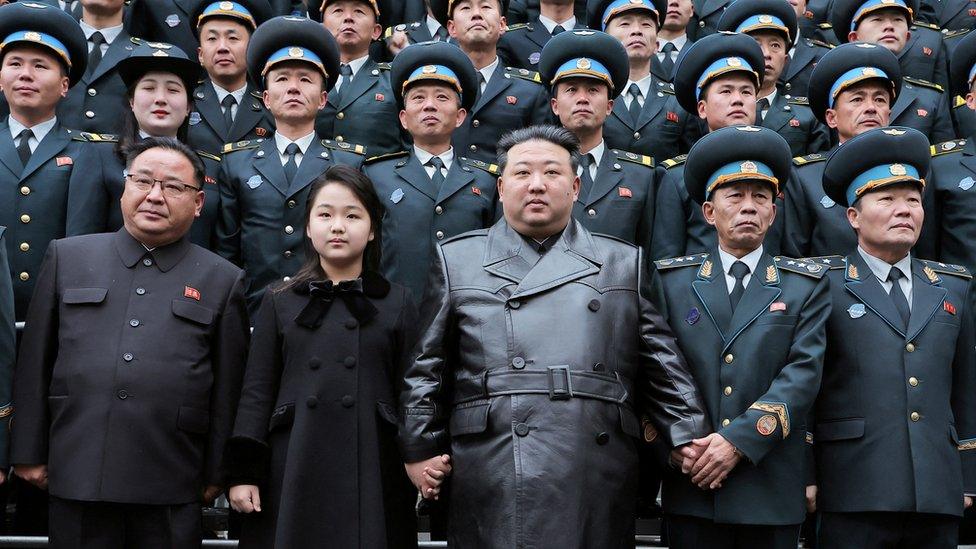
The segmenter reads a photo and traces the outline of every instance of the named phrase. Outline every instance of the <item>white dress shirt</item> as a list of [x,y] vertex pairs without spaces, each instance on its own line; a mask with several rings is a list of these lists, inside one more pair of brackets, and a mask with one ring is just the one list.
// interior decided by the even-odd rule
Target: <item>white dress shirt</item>
[[551,34],[556,26],[561,25],[566,30],[573,30],[576,25],[576,17],[574,16],[562,22],[557,22],[545,16],[540,14],[539,18],[539,22],[543,24],[547,31]]
[[[581,157],[587,154],[592,154],[594,159],[589,168],[590,177],[595,182],[598,167],[602,161],[602,158],[606,149],[605,141],[601,140],[599,144],[589,151],[585,153],[581,153]],[[577,176],[582,176],[582,166],[581,164],[577,171]]]
[[642,108],[650,91],[651,76],[649,73],[647,76],[636,82],[629,80],[623,89],[621,95],[627,108],[629,109],[633,98],[630,93],[630,88],[632,84],[636,84],[640,90],[641,94],[639,101],[639,104]]
[[211,83],[217,96],[218,101],[218,105],[221,105],[221,110],[223,109],[222,104],[225,97],[229,95],[233,96],[236,102],[231,107],[231,117],[236,118],[239,106],[243,101],[247,86],[247,84],[235,91],[229,91],[217,85],[211,80]]
[[[96,32],[100,32],[104,38],[104,42],[101,46],[101,52],[103,56],[109,47],[123,30],[123,25],[119,25],[100,29],[93,28],[82,20],[79,23],[81,28],[84,33],[86,40],[90,40],[91,36]],[[88,50],[90,54],[94,43],[88,41]]]
[[[39,144],[50,131],[57,122],[57,118],[54,117],[46,121],[29,128],[33,133],[33,137],[28,140],[28,146],[33,154]],[[19,134],[24,130],[28,128],[19,122],[12,116],[8,116],[8,124],[15,146],[19,145],[18,140]]]
[[719,254],[728,291],[731,294],[736,282],[735,278],[730,271],[733,264],[737,261],[743,262],[750,269],[743,279],[743,288],[747,287],[763,253],[763,247],[761,244],[759,247],[741,258],[737,258],[731,254],[726,252],[719,247]]
[[443,163],[444,166],[442,174],[446,177],[447,172],[449,171],[453,163],[454,153],[453,147],[438,155],[434,155],[426,151],[415,145],[414,150],[416,157],[423,167],[428,176],[432,178],[434,174],[434,167],[426,164],[435,156],[439,157]]
[[309,147],[316,136],[314,131],[295,141],[290,140],[279,133],[275,133],[275,141],[276,147],[279,153],[279,158],[283,166],[288,160],[285,150],[289,144],[294,143],[298,145],[299,151],[295,157],[296,164],[300,166],[302,160]]
[[912,282],[911,261],[910,253],[893,265],[868,253],[862,248],[858,246],[857,250],[874,275],[879,281],[886,292],[890,294],[892,287],[892,283],[888,280],[888,276],[891,269],[895,268],[900,270],[903,276],[898,280],[902,291],[906,298],[910,311],[912,306],[912,292],[913,286]]

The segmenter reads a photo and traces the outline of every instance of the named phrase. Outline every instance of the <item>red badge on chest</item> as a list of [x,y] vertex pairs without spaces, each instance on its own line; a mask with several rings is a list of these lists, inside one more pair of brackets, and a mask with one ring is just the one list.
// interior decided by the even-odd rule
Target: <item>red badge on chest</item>
[[56,160],[56,164],[59,168],[60,167],[67,165],[73,165],[73,161],[71,157],[64,156],[66,157],[57,157]]
[[678,122],[678,115],[676,112],[672,111],[668,111],[666,115],[666,119],[671,122]]
[[266,136],[268,132],[265,128],[261,127],[256,127],[255,130],[255,134],[260,137],[262,137]]
[[380,102],[384,101],[385,97],[384,94],[380,93],[376,93],[374,97],[375,101]]
[[480,196],[482,195],[482,191],[478,187],[474,186],[472,186],[471,190],[474,195]]
[[954,305],[950,302],[948,301],[944,301],[943,304],[943,308],[945,311],[951,315],[956,315],[956,309]]
[[621,197],[627,198],[631,198],[632,196],[632,192],[629,188],[623,187],[618,187],[618,195]]
[[184,297],[192,299],[199,301],[201,300],[201,296],[200,291],[194,288],[189,286],[184,286]]
[[515,96],[506,96],[506,100],[508,104],[513,105],[517,104],[517,97]]
[[800,122],[799,119],[795,118],[794,118],[790,120],[789,123],[791,127],[798,127],[800,126]]
[[922,50],[924,55],[927,56],[931,56],[933,52],[933,51],[931,48],[927,47],[923,47]]
[[917,113],[919,117],[926,117],[928,113],[929,112],[925,109],[917,109]]

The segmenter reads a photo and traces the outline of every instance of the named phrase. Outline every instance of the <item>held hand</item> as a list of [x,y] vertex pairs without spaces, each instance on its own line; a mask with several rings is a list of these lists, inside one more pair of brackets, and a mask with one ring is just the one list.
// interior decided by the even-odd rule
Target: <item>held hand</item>
[[808,513],[815,513],[817,508],[816,504],[817,494],[817,485],[808,485],[805,490],[806,496],[806,507]]
[[258,485],[238,485],[230,488],[228,494],[228,498],[232,508],[236,511],[242,513],[261,512],[261,505]]
[[406,471],[411,481],[420,492],[424,499],[439,499],[440,486],[452,470],[449,455],[445,454],[419,462],[405,464]]
[[670,455],[670,463],[672,467],[679,468],[683,474],[688,474],[691,470],[693,465],[700,455],[700,452],[693,444],[689,443],[673,449]]
[[964,508],[967,509],[971,508],[973,504],[973,497],[969,496],[964,496]]
[[213,485],[207,485],[204,489],[202,493],[202,500],[205,505],[209,505],[219,496],[223,489],[219,486]]
[[734,446],[718,433],[712,433],[704,438],[693,440],[693,444],[701,449],[701,454],[693,466],[691,472],[693,483],[704,489],[715,489],[721,487],[721,483],[740,460],[740,456]]
[[390,53],[395,56],[401,51],[409,45],[408,37],[405,31],[394,30],[391,36],[387,40],[387,46]]
[[41,489],[47,490],[48,474],[47,466],[44,464],[39,465],[14,465],[14,473],[26,481]]

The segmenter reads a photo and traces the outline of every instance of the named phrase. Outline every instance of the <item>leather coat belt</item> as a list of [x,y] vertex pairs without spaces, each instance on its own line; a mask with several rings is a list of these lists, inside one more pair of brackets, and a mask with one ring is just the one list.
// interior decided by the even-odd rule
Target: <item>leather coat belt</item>
[[454,386],[455,405],[470,401],[498,396],[522,394],[533,394],[548,395],[551,400],[567,400],[571,398],[587,398],[601,400],[629,406],[630,394],[617,373],[610,375],[592,372],[572,370],[566,365],[549,366],[544,369],[527,369],[523,370],[501,369],[487,371],[480,376],[457,379]]

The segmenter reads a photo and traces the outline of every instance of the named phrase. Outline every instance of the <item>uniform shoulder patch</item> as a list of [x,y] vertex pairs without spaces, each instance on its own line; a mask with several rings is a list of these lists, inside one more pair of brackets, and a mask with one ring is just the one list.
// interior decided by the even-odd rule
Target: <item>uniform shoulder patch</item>
[[510,32],[515,31],[526,29],[531,31],[533,29],[529,23],[516,23],[518,24],[508,25],[506,32]]
[[702,264],[709,255],[705,253],[693,255],[662,259],[654,262],[658,270],[664,270],[689,266],[698,266]]
[[817,162],[824,161],[828,158],[826,155],[819,153],[815,153],[807,155],[796,157],[793,160],[794,165],[799,166]]
[[364,156],[366,153],[366,146],[345,142],[335,141],[327,139],[322,139],[321,144],[326,148],[339,151],[348,152]]
[[624,161],[641,165],[652,168],[654,167],[654,162],[653,158],[649,156],[621,150],[612,149],[611,152],[613,152],[618,160]]
[[392,64],[383,62],[384,63],[377,63],[377,67],[379,70],[386,71],[390,71],[391,69],[391,65]]
[[969,33],[972,29],[965,28],[967,29],[959,29],[948,31],[943,32],[943,39],[947,39],[960,37],[965,35]]
[[225,144],[222,150],[222,154],[226,154],[237,151],[253,149],[258,148],[263,140],[259,139],[260,140],[248,140],[229,143]]
[[371,157],[365,159],[363,164],[369,164],[384,160],[405,156],[409,156],[410,152],[408,151],[399,151],[397,152],[384,154]]
[[263,101],[263,97],[261,93],[257,91],[252,91],[251,90],[250,95],[256,99],[262,99]]
[[838,255],[831,255],[827,256],[819,256],[802,258],[802,261],[813,263],[823,266],[828,270],[845,268],[845,257]]
[[966,144],[966,139],[960,139],[958,140],[952,140],[933,145],[930,148],[931,156],[935,157],[947,154],[961,152]]
[[823,30],[829,30],[833,28],[831,23],[825,23],[827,22],[818,24],[818,27]]
[[796,97],[790,97],[787,102],[792,105],[800,105],[809,106],[809,101],[807,97],[798,96]]
[[201,150],[196,150],[196,154],[202,158],[204,158],[220,162],[221,158],[220,156]]
[[539,72],[533,71],[527,69],[515,67],[505,67],[505,73],[510,78],[518,78],[540,84],[542,84],[542,79]]
[[684,154],[665,160],[661,164],[665,169],[670,169],[676,166],[682,165],[686,160],[688,154]]
[[964,266],[928,260],[919,260],[926,268],[938,273],[950,275],[968,279],[972,279],[972,275],[968,269]]
[[103,134],[87,132],[79,132],[76,134],[73,133],[73,139],[91,142],[108,142],[117,143],[119,140],[118,136],[114,134]]
[[822,265],[817,263],[800,259],[796,259],[780,256],[774,257],[774,262],[777,268],[782,271],[790,272],[818,279],[822,278],[828,269]]
[[954,97],[953,102],[953,108],[958,108],[962,107],[966,105],[966,98],[960,95],[958,95]]
[[835,48],[836,46],[827,42],[815,39],[810,39],[809,42],[812,46],[813,45],[829,49]]
[[929,81],[912,77],[904,76],[903,80],[908,82],[914,85],[927,88],[936,90],[940,92],[940,93],[944,92],[944,88],[940,85]]
[[460,160],[463,165],[480,169],[492,175],[496,176],[500,175],[500,171],[498,165],[475,159],[470,159],[465,157],[461,157]]
[[914,21],[912,26],[926,28],[937,31],[941,33],[941,27],[937,25],[920,21]]

